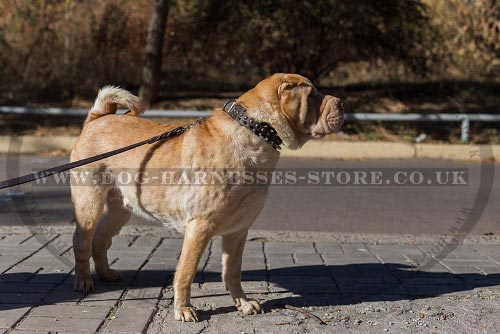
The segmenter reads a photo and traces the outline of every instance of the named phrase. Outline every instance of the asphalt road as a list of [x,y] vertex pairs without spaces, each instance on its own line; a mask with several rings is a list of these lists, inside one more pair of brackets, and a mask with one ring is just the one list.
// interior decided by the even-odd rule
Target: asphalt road
[[[279,166],[308,177],[310,171],[322,172],[332,172],[330,182],[343,173],[343,182],[348,172],[353,182],[355,171],[379,172],[383,168],[383,185],[346,184],[312,185],[283,185],[271,186],[270,193],[264,209],[254,225],[254,229],[318,231],[360,233],[419,234],[447,234],[458,230],[475,234],[500,233],[500,166],[449,161],[419,160],[340,161],[334,160],[307,160],[281,159]],[[71,224],[73,217],[68,186],[39,186],[28,184],[23,187],[0,191],[0,225],[27,225],[36,226],[56,224]],[[67,159],[59,157],[22,156],[19,160],[19,168],[15,159],[0,156],[0,180],[64,163]],[[436,185],[435,172],[427,168],[442,168],[446,170],[465,171],[469,177],[466,185]],[[394,180],[401,182],[414,171],[424,173],[425,183],[418,185],[396,185]],[[155,224],[135,218],[128,224]],[[386,177],[392,182],[385,186]],[[432,185],[427,184],[430,175]],[[320,179],[326,181],[326,176]]]

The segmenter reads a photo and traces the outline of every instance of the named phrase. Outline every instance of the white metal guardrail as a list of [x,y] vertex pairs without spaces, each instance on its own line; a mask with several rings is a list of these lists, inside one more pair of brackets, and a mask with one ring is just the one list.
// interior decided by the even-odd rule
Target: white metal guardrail
[[[345,117],[346,121],[373,121],[382,122],[386,121],[397,122],[459,122],[461,125],[461,139],[464,143],[469,141],[469,130],[470,122],[500,122],[500,114],[421,114],[417,113],[397,114],[358,113],[347,113]],[[83,117],[87,115],[89,109],[77,108],[36,108],[24,107],[0,106],[0,114],[46,115],[75,116],[79,116]],[[145,112],[142,116],[150,118],[161,118],[165,117],[176,118],[194,118],[206,116],[212,111],[192,110],[156,110],[152,109]]]

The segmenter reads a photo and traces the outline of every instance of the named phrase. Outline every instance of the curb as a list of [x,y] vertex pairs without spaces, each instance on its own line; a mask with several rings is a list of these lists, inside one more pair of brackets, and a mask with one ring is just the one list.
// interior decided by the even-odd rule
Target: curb
[[[283,149],[282,157],[329,159],[342,159],[349,160],[372,159],[440,159],[462,161],[472,161],[489,160],[500,161],[500,145],[470,145],[448,144],[422,144],[379,142],[375,141],[361,142],[318,141],[306,143],[302,149],[295,151]],[[56,150],[71,151],[77,140],[77,136],[52,136],[48,137],[24,136],[22,140],[22,144],[19,154],[33,154]],[[20,137],[0,136],[0,154],[8,153],[11,140]],[[476,153],[490,151],[489,147],[492,151],[485,156]]]

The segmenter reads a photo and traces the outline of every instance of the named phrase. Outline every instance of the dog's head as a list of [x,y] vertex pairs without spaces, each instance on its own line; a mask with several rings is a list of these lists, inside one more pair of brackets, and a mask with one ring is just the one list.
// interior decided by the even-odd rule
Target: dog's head
[[341,100],[333,96],[320,94],[308,79],[296,74],[286,74],[278,73],[258,83],[255,88],[246,93],[238,99],[248,110],[251,114],[275,127],[287,147],[293,149],[299,148],[310,139],[318,139],[335,132],[339,131],[343,123],[344,115],[344,105]]

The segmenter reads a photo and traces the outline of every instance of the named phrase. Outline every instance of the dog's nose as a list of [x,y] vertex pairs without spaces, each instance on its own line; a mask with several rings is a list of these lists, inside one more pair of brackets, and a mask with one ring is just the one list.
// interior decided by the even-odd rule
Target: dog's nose
[[343,101],[339,99],[338,98],[337,104],[338,108],[343,112],[345,111],[345,105]]

